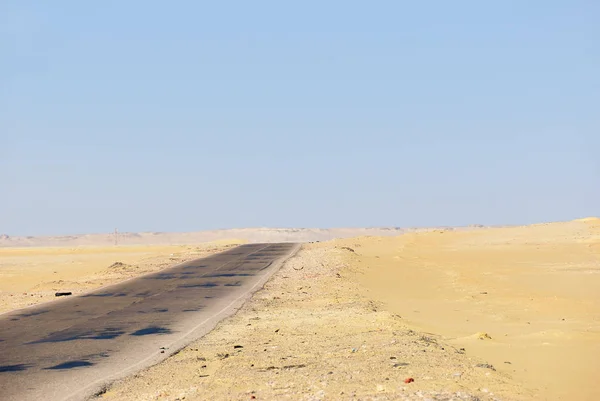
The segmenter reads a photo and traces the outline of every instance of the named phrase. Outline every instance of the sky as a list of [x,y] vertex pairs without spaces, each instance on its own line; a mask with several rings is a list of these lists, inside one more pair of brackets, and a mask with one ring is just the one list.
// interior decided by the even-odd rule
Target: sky
[[132,231],[190,231],[243,227],[291,227],[458,226],[472,224],[524,224],[600,216],[600,1],[310,1],[100,1],[0,1],[0,235],[40,235]]

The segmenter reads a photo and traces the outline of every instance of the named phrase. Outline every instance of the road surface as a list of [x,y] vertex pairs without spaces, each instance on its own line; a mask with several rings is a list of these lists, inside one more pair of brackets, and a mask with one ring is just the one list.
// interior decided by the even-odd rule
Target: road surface
[[0,400],[8,401],[51,400],[79,400],[87,398],[102,390],[107,383],[160,361],[195,339],[209,332],[222,318],[233,313],[256,289],[260,288],[283,261],[298,249],[296,244],[247,244],[209,257],[184,263],[168,269],[97,290],[81,296],[66,298],[0,316]]

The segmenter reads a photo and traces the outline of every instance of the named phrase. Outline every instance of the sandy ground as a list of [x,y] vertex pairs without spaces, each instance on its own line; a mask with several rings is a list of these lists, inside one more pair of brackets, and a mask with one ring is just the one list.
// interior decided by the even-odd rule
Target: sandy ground
[[[211,333],[185,348],[164,362],[116,384],[99,397],[108,400],[277,400],[365,399],[390,400],[401,399],[460,400],[531,399],[532,394],[513,381],[511,375],[490,368],[486,361],[441,340],[439,336],[414,330],[407,326],[403,319],[382,308],[380,304],[369,299],[356,278],[365,272],[357,253],[345,248],[347,240],[307,245],[292,259],[233,317],[223,322]],[[409,378],[415,379],[413,383],[404,383]]]
[[[159,400],[256,399],[469,400],[600,400],[597,378],[600,371],[600,219],[587,219],[579,221],[507,228],[420,231],[392,237],[370,236],[307,244],[234,316],[222,322],[215,330],[163,362],[115,384],[99,397],[109,400]],[[5,310],[52,298],[55,290],[85,290],[222,249],[219,245],[200,246],[161,246],[60,249],[0,249],[0,306]]]
[[36,248],[0,248],[0,313],[55,299],[55,292],[60,291],[68,291],[77,294],[143,274],[159,270],[185,261],[210,255],[235,245],[239,241],[222,241],[208,244],[179,246],[132,246]]
[[600,386],[597,380],[600,375],[600,219],[586,219],[572,222],[463,232],[439,231],[409,234],[393,239],[367,238],[352,242],[358,255],[352,265],[367,268],[359,281],[370,289],[371,298],[383,301],[389,310],[399,314],[414,327],[437,333],[456,347],[465,347],[469,353],[485,359],[500,372],[511,375],[516,381],[535,391],[536,399],[559,400],[600,400]]

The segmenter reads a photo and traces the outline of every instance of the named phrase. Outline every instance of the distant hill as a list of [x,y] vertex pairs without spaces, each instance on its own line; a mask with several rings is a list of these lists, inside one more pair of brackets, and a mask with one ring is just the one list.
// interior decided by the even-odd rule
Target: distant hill
[[[345,228],[323,229],[299,228],[248,228],[244,229],[230,229],[181,233],[150,232],[138,233],[132,233],[126,232],[118,234],[118,245],[146,245],[187,244],[209,242],[223,240],[236,239],[246,242],[302,242],[323,241],[338,238],[345,238],[359,236],[390,236],[399,235],[407,231],[412,231],[416,229],[388,228]],[[0,235],[0,247],[52,247],[75,246],[107,246],[115,244],[115,236],[112,232],[105,234],[89,234],[58,236],[18,236]]]

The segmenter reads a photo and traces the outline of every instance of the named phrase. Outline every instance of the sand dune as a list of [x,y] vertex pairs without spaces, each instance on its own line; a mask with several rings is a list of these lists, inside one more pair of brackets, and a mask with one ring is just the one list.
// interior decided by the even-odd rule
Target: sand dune
[[[372,290],[371,294],[416,327],[433,332],[489,361],[499,370],[513,375],[515,379],[537,390],[543,399],[558,400],[600,400],[600,387],[594,384],[600,371],[600,236],[600,219],[590,218],[571,222],[462,232],[441,231],[409,234],[396,238],[365,239],[352,242],[361,256],[354,264],[365,267],[366,274],[359,279]],[[482,340],[480,333],[488,333]]]

